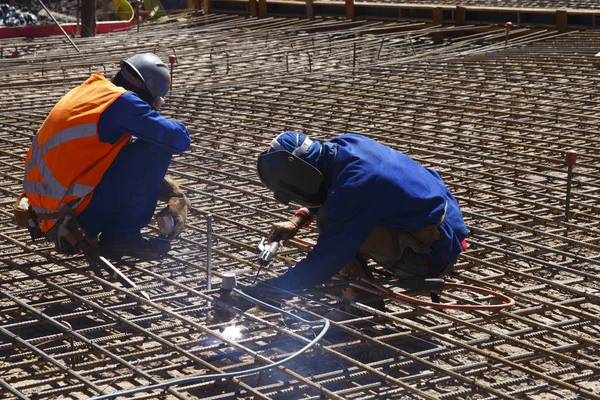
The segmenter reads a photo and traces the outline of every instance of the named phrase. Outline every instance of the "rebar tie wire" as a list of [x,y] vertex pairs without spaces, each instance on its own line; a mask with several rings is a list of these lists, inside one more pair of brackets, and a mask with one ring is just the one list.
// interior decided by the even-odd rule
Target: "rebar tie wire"
[[241,290],[234,287],[232,291],[236,293],[243,298],[261,307],[272,310],[311,326],[324,324],[323,328],[319,334],[309,343],[298,351],[290,356],[277,362],[263,366],[254,368],[226,373],[203,375],[177,379],[139,388],[132,389],[91,398],[90,400],[98,400],[111,399],[122,396],[128,396],[136,393],[149,391],[173,386],[191,384],[199,381],[227,379],[242,375],[253,375],[261,372],[281,365],[297,357],[316,345],[326,334],[330,326],[330,321],[325,318],[311,321],[262,301],[245,293]]

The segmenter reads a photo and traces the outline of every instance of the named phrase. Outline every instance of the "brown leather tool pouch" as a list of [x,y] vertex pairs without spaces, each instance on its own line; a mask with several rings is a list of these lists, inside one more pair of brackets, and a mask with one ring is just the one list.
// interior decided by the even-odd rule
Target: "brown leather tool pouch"
[[13,207],[13,213],[16,225],[17,225],[23,228],[29,228],[28,221],[33,218],[33,212],[28,203],[27,208],[21,207],[21,201],[26,198],[26,194],[22,193],[16,200]]
[[35,216],[31,207],[27,202],[27,207],[25,207],[21,204],[23,199],[26,199],[26,193],[21,193],[14,203],[13,207],[13,211],[14,221],[17,226],[28,229],[30,233],[32,239],[44,237],[43,233],[39,227],[36,216]]

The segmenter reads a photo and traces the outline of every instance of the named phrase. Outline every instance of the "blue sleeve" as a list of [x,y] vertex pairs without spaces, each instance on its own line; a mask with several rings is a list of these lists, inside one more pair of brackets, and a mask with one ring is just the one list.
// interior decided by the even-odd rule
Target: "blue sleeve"
[[[325,226],[318,238],[317,244],[307,256],[284,274],[274,280],[274,285],[279,288],[287,290],[298,290],[308,288],[326,282],[347,264],[357,253],[370,234],[379,219],[379,215],[372,215],[376,208],[364,203],[354,194],[355,201],[347,201],[353,198],[338,192],[334,198],[330,197],[327,202],[328,214]],[[362,207],[356,203],[362,203]]]
[[126,92],[118,98],[101,114],[98,125],[98,134],[101,141],[115,143],[124,133],[132,135],[141,140],[153,143],[175,154],[179,154],[189,148],[191,141],[187,128],[182,123],[164,118],[136,95],[132,92]]

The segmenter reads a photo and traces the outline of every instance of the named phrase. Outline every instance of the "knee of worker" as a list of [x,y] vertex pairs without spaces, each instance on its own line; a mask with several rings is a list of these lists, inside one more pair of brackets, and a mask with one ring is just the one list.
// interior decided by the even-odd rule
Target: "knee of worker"
[[399,262],[380,262],[379,265],[390,271],[396,276],[400,278],[435,278],[442,277],[450,273],[454,270],[454,264],[456,260],[443,264],[433,262],[420,254],[414,253],[410,257],[406,257]]
[[337,274],[342,277],[371,277],[371,272],[366,261],[362,255],[356,254]]
[[360,296],[360,290],[356,288],[348,286],[341,289],[343,299],[352,300],[356,301]]
[[162,183],[171,162],[171,154],[158,146],[138,140],[124,148],[110,166],[102,181],[107,181],[113,192],[115,191],[126,197],[147,197],[153,199],[158,197]]

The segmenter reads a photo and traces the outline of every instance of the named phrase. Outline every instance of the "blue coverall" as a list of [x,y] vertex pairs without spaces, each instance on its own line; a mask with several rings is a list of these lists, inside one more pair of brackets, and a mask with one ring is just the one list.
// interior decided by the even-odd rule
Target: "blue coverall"
[[138,138],[122,149],[108,169],[95,189],[91,201],[78,217],[79,222],[92,238],[102,232],[101,240],[127,240],[140,238],[140,230],[151,221],[157,204],[161,185],[171,161],[172,155],[181,153],[189,148],[191,141],[187,128],[182,123],[164,118],[133,92],[126,92],[119,97],[101,114],[98,125],[98,136],[101,141],[115,143],[124,132]]
[[447,201],[446,216],[439,227],[440,237],[432,246],[432,251],[425,256],[432,261],[442,264],[452,260],[463,250],[461,243],[468,235],[459,206],[437,172],[422,166],[408,156],[364,136],[356,134],[345,134],[327,141],[335,150],[327,153],[328,160],[318,160],[319,165],[326,165],[325,177],[328,193],[325,205],[328,209],[327,221],[313,250],[302,260],[284,274],[273,281],[274,286],[288,290],[298,290],[326,282],[348,263],[357,253],[375,226],[391,227],[412,231],[440,222]]

